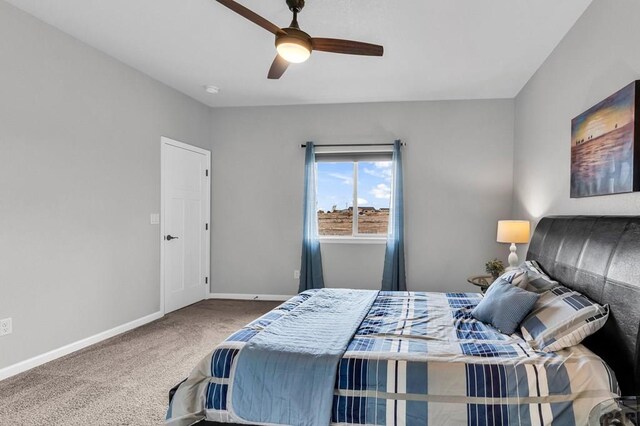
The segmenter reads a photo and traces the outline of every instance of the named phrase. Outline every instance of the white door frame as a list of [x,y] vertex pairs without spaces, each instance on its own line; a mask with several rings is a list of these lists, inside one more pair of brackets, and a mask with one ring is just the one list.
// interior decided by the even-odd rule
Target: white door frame
[[206,206],[206,213],[205,217],[208,224],[208,235],[206,239],[205,250],[206,261],[204,267],[208,283],[203,285],[203,299],[207,298],[210,291],[211,280],[210,269],[210,250],[211,240],[210,236],[211,228],[211,152],[207,150],[187,144],[162,136],[160,141],[161,147],[161,190],[160,223],[160,277],[161,281],[160,292],[160,311],[165,315],[165,289],[164,266],[164,251],[165,219],[164,208],[166,183],[165,182],[166,172],[164,165],[166,145],[172,146],[202,154],[206,156],[207,172],[209,178],[206,182],[206,198],[205,202]]

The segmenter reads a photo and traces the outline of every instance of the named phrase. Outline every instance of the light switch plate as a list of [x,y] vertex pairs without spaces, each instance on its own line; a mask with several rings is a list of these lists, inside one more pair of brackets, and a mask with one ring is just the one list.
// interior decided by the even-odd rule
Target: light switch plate
[[12,333],[12,318],[8,318],[0,320],[0,336],[10,334]]
[[300,271],[298,270],[294,270],[294,279],[299,279],[300,277]]
[[160,214],[158,213],[152,213],[150,216],[150,224],[152,225],[156,225],[160,223]]

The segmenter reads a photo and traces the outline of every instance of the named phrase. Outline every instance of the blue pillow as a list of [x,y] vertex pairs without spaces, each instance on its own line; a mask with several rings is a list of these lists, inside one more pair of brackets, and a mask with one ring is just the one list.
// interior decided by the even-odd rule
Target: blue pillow
[[520,323],[529,313],[538,299],[539,295],[535,293],[521,289],[503,279],[498,278],[490,287],[481,302],[472,310],[471,315],[478,320],[492,325],[502,333],[509,335],[514,333]]

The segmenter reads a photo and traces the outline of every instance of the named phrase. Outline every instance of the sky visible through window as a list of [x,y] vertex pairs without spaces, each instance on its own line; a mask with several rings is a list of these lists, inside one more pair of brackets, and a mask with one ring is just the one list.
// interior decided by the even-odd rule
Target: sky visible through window
[[[346,209],[353,206],[353,195],[354,175],[352,162],[317,162],[317,200],[318,210],[326,211],[332,211],[334,207],[339,210]],[[392,176],[391,161],[381,162],[358,162],[358,207],[388,208],[390,203]]]

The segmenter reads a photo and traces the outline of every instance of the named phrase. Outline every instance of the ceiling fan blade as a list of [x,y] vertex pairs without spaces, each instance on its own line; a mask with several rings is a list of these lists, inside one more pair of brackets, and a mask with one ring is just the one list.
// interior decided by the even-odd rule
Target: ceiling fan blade
[[268,74],[268,79],[279,79],[284,73],[289,66],[289,62],[284,59],[279,55],[277,55],[273,62]]
[[218,2],[237,13],[245,18],[262,27],[272,33],[277,35],[279,33],[285,33],[282,29],[277,26],[249,9],[236,2],[232,0],[217,0]]
[[355,41],[337,39],[325,38],[312,38],[312,42],[313,50],[335,53],[356,55],[375,56],[383,56],[384,50],[383,46]]

